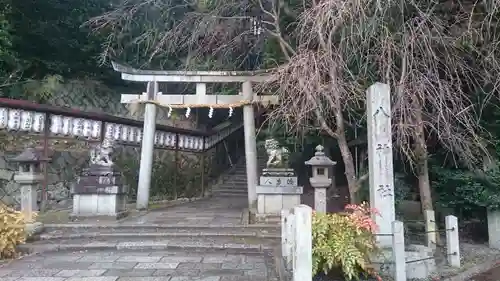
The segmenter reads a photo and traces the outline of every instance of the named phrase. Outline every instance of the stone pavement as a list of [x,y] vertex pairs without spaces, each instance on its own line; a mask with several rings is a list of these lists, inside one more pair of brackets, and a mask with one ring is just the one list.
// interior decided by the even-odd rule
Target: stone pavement
[[183,204],[165,209],[152,211],[137,217],[126,218],[119,223],[123,224],[173,224],[196,225],[218,225],[222,224],[241,225],[243,210],[248,204],[247,198],[227,197],[218,197],[214,198],[208,198]]
[[246,198],[210,198],[180,205],[138,214],[117,222],[91,221],[78,222],[62,225],[46,225],[46,232],[40,236],[41,240],[23,245],[23,249],[32,252],[39,252],[0,266],[0,281],[167,281],[273,281],[277,280],[272,249],[279,239],[280,230],[278,225],[264,226],[248,226],[242,223],[243,209],[246,205]]
[[192,281],[253,281],[276,280],[274,269],[267,266],[271,257],[265,253],[242,254],[217,251],[198,252],[194,253],[167,251],[87,251],[85,252],[56,252],[30,256],[12,262],[0,269],[0,281],[7,281]]

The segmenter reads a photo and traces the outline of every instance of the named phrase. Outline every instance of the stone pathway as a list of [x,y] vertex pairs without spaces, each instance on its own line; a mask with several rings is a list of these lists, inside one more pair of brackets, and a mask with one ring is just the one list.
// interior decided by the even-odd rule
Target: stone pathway
[[248,204],[247,198],[235,197],[223,197],[221,198],[214,198],[204,199],[188,203],[158,211],[153,211],[138,217],[125,219],[119,223],[123,224],[172,224],[195,225],[218,225],[222,224],[241,225],[243,210]]
[[256,226],[242,225],[243,209],[246,205],[246,198],[225,197],[206,199],[160,210],[137,214],[118,222],[100,221],[87,221],[61,225],[46,225],[46,232],[40,236],[41,240],[22,246],[26,250],[39,253],[16,260],[0,267],[0,281],[171,281],[273,281],[277,280],[272,249],[279,240],[280,231],[278,225]]
[[12,262],[5,267],[0,269],[0,281],[7,281],[155,281],[251,281],[276,280],[274,269],[268,266],[272,257],[267,253],[242,254],[219,251],[192,252],[160,251],[87,251],[85,252],[56,252],[30,256]]

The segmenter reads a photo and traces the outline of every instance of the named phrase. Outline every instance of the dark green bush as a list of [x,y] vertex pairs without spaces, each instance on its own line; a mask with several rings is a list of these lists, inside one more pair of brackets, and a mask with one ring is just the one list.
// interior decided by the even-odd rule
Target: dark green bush
[[465,219],[472,218],[483,217],[486,209],[500,209],[500,169],[497,167],[487,171],[470,171],[462,169],[456,169],[441,167],[436,165],[432,165],[430,171],[431,181],[431,185],[435,194],[436,207],[453,209],[458,216]]
[[[151,191],[150,195],[152,199],[175,199],[179,197],[185,197],[189,198],[201,195],[202,191],[201,185],[202,181],[202,173],[200,168],[201,162],[201,154],[187,153],[186,152],[178,153],[176,162],[174,151],[155,151],[152,173]],[[140,163],[139,151],[129,152],[124,151],[115,157],[115,162],[124,177],[125,181],[129,186],[131,198],[135,198],[137,191],[137,187]]]

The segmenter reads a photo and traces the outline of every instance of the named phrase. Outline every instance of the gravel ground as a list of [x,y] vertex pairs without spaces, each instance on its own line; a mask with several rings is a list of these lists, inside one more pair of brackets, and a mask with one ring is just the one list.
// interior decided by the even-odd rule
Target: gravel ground
[[[487,270],[489,265],[500,259],[500,251],[490,248],[485,244],[481,244],[461,243],[460,247],[461,263],[461,268],[455,268],[449,267],[446,263],[446,259],[445,248],[439,247],[436,256],[437,273],[430,279],[435,280],[443,280],[443,279],[456,281],[461,280],[476,280],[468,278],[472,277],[467,275],[478,273],[476,272],[479,271]],[[500,281],[500,273],[498,279],[494,281]],[[471,273],[470,271],[477,271]],[[492,281],[494,280],[487,280]]]

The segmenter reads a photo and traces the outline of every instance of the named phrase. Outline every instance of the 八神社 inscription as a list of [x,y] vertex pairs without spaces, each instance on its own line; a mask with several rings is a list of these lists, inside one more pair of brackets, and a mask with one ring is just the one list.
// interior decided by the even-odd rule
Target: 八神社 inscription
[[[380,83],[376,83],[367,90],[367,115],[368,137],[369,171],[370,199],[370,205],[379,212],[379,215],[375,215],[375,221],[379,227],[380,234],[387,234],[392,233],[392,223],[395,219],[394,190],[393,162],[392,145],[391,118],[390,89],[388,85]],[[380,247],[391,247],[391,236],[377,236]]]

